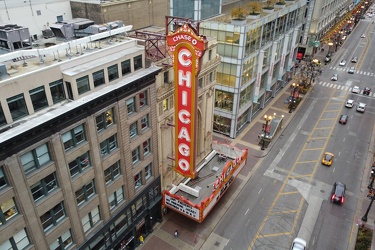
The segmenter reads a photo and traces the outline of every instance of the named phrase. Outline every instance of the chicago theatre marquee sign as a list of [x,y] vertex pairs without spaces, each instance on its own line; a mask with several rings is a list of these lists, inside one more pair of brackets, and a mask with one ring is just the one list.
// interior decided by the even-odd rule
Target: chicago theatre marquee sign
[[189,24],[185,23],[172,33],[167,34],[167,44],[170,50],[173,54],[174,75],[175,83],[175,136],[176,140],[175,157],[175,163],[174,170],[185,177],[194,178],[196,174],[195,167],[196,157],[197,131],[197,119],[198,101],[197,76],[200,69],[200,60],[207,46],[207,42],[205,38],[196,34],[194,30]]

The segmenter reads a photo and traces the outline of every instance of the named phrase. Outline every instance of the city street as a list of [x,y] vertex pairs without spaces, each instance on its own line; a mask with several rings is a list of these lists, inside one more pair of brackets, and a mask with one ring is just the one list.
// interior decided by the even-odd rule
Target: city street
[[[289,94],[289,88],[282,90],[277,99],[263,111],[252,125],[248,127],[234,140],[221,136],[215,138],[240,148],[249,147],[248,163],[230,189],[202,224],[198,224],[174,212],[170,212],[163,223],[146,242],[142,249],[152,249],[157,246],[167,249],[289,249],[292,241],[296,236],[307,240],[308,249],[352,249],[355,243],[356,231],[362,222],[361,218],[370,202],[367,198],[367,188],[373,157],[373,125],[375,121],[375,96],[373,91],[368,95],[363,95],[364,86],[374,88],[375,64],[372,53],[367,53],[375,48],[373,37],[375,26],[372,21],[362,20],[333,55],[331,62],[322,67],[323,73],[315,79],[314,88],[304,97],[301,105],[291,114],[283,102]],[[264,114],[284,115],[283,128],[265,151],[261,151],[256,136],[261,130]],[[331,203],[331,191],[336,180],[346,184],[345,200],[343,205]],[[321,165],[322,156],[327,151],[335,155],[332,166]],[[375,208],[370,211],[367,225],[373,228]],[[365,113],[355,111],[359,102],[367,103]],[[354,99],[354,108],[345,108],[346,99]],[[348,115],[347,124],[343,125],[338,122],[342,114]],[[359,94],[351,93],[355,84],[361,89]],[[178,239],[173,239],[173,231],[179,229],[180,235]],[[327,50],[315,56],[323,61]],[[338,81],[331,82],[332,74],[338,74]],[[358,63],[349,62],[353,56],[358,56]],[[354,75],[347,72],[352,65],[355,69]],[[338,66],[341,60],[347,60],[346,66]],[[361,38],[361,34],[366,34],[366,38]]]

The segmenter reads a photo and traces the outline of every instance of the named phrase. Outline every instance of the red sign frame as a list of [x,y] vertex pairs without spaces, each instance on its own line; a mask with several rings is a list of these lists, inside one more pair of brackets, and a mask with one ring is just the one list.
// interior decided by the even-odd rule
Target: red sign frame
[[170,50],[174,54],[172,55],[174,71],[175,101],[175,163],[174,170],[185,177],[194,178],[196,174],[195,165],[196,160],[197,126],[198,97],[197,76],[200,69],[200,60],[207,46],[207,41],[204,37],[197,35],[189,24],[184,24],[172,33],[167,35],[167,44]]

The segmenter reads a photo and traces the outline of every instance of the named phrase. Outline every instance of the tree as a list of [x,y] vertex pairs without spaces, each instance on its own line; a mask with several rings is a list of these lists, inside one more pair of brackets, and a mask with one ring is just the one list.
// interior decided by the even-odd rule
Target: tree
[[249,14],[251,14],[260,13],[262,8],[261,4],[258,2],[250,2],[247,5],[248,10],[249,8]]
[[236,7],[232,9],[231,13],[231,17],[234,19],[245,19],[247,14],[247,11],[242,7]]
[[274,5],[276,1],[277,0],[266,0],[266,4],[267,8],[270,8],[274,7],[270,5]]

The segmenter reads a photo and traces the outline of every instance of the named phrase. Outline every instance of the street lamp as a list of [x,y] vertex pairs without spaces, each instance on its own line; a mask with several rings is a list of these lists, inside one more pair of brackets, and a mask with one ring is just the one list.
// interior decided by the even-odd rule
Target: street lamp
[[329,53],[333,52],[332,51],[332,49],[333,43],[331,42],[328,43],[329,49]]
[[292,83],[292,84],[291,88],[292,86],[291,99],[290,108],[289,113],[292,113],[293,104],[296,102],[295,98],[295,94],[299,86],[298,84],[294,83]]
[[268,123],[272,120],[272,116],[270,116],[264,115],[265,123],[263,138],[261,150],[265,150],[265,140],[267,133],[268,130],[269,132]]
[[366,222],[367,221],[367,217],[372,205],[375,198],[374,193],[374,189],[371,189],[369,192],[369,196],[371,200],[371,201],[367,209],[365,214],[361,219]]

